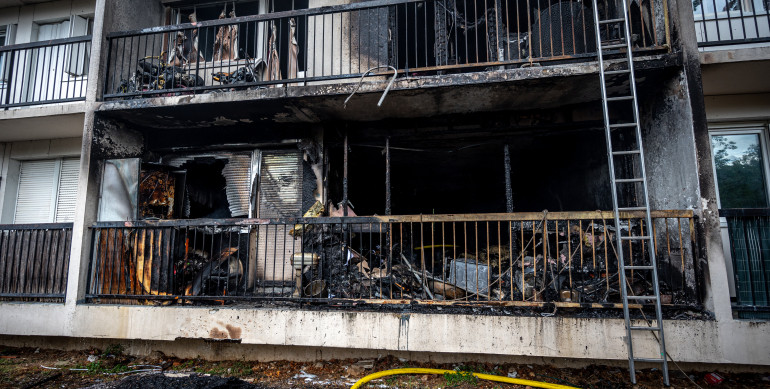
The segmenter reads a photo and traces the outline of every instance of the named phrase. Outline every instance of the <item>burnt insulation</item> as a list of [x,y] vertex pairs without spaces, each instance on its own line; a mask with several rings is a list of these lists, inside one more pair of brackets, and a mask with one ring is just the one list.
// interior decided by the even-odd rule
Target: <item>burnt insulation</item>
[[303,160],[303,172],[302,195],[302,213],[306,212],[316,202],[315,193],[317,186],[317,178],[309,162]]

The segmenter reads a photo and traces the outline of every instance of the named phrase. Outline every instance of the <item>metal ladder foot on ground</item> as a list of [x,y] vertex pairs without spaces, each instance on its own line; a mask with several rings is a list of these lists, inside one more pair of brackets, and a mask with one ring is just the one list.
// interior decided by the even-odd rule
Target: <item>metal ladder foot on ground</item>
[[[615,18],[607,19],[600,18],[597,0],[593,0],[593,9],[601,88],[605,132],[609,164],[620,278],[620,286],[626,330],[626,338],[631,382],[636,385],[635,362],[661,363],[664,382],[669,387],[669,375],[664,336],[661,304],[648,193],[633,61],[631,36],[629,26],[627,0],[619,0],[623,4],[622,14]],[[629,301],[655,301],[655,322],[649,325],[632,325],[629,313]],[[650,330],[657,339],[660,349],[659,358],[635,358],[633,350],[633,339]],[[625,264],[623,244],[630,241],[644,242],[649,256],[649,265]],[[653,286],[653,295],[645,296],[628,295],[633,292],[627,280],[628,272],[648,272]],[[634,236],[629,225],[627,236],[623,236],[620,223],[620,213],[627,211],[644,211],[643,225],[639,236]],[[604,56],[608,54],[621,58],[627,66],[607,71]],[[637,195],[626,196],[634,199],[619,204],[619,187]],[[616,158],[624,162],[632,173],[618,174]],[[614,144],[624,138],[623,146],[617,150]],[[614,82],[612,90],[608,93],[608,82]],[[618,38],[613,39],[611,32],[617,32]]]

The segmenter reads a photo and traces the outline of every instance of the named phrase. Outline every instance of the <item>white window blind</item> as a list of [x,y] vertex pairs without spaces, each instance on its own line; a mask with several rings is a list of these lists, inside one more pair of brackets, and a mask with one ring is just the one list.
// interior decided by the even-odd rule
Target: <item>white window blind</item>
[[80,164],[78,158],[71,158],[61,160],[61,167],[59,177],[55,217],[53,221],[57,223],[68,222],[72,222],[74,218],[75,207],[77,202],[77,196],[79,169]]
[[55,182],[56,166],[59,161],[53,160],[42,160],[40,161],[25,161],[21,163],[14,222],[18,224],[29,223],[37,223],[50,222],[52,219],[52,211],[55,189]]
[[302,197],[301,192],[302,175],[301,154],[297,151],[268,151],[262,150],[262,165],[260,173],[260,189],[259,218],[299,217],[302,213],[301,205]]
[[228,202],[232,217],[248,216],[249,212],[251,177],[251,154],[235,154],[230,157],[227,164],[222,172],[227,182],[226,191]]
[[79,164],[79,158],[24,161],[20,163],[19,181],[14,218],[15,224],[57,222],[73,222],[77,195]]

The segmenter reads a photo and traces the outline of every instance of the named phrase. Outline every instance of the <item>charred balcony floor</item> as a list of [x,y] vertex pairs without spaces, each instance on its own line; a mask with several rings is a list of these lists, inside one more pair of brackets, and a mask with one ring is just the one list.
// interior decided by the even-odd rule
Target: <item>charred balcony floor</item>
[[[289,127],[329,121],[375,121],[387,119],[403,119],[426,118],[445,115],[518,110],[546,109],[595,101],[600,99],[598,63],[594,61],[506,69],[501,66],[473,73],[441,74],[399,74],[380,108],[376,106],[390,80],[386,74],[367,78],[358,89],[356,80],[316,85],[286,84],[270,88],[262,87],[244,90],[231,90],[199,94],[129,99],[104,102],[98,109],[99,117],[140,131],[185,129],[238,128],[253,130],[258,122],[270,127],[284,125]],[[638,86],[642,91],[646,88],[654,88],[682,63],[679,53],[639,56],[635,61]],[[609,61],[610,69],[623,69],[624,65],[618,61]],[[345,99],[354,94],[345,107]]]

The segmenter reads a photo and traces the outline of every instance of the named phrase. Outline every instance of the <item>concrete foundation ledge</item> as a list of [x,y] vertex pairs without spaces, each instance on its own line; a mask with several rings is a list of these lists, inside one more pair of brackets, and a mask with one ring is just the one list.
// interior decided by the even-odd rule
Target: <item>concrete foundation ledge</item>
[[[374,359],[390,356],[414,362],[447,363],[459,364],[478,363],[504,364],[508,363],[555,366],[562,368],[583,368],[595,365],[627,369],[627,361],[601,359],[597,360],[537,357],[512,355],[439,353],[339,348],[328,348],[293,346],[270,346],[237,344],[188,339],[172,341],[160,341],[59,337],[13,336],[0,335],[0,346],[11,347],[21,347],[89,352],[93,349],[104,350],[116,344],[123,346],[124,352],[132,356],[149,358],[158,357],[163,358],[170,357],[184,359],[204,359],[210,361],[223,361],[232,360],[266,362],[287,360],[299,362],[309,362],[354,359]],[[730,372],[761,373],[770,371],[769,366],[757,365],[699,363],[677,362],[679,366],[687,372],[694,371],[709,372],[713,371]],[[654,364],[636,364],[640,369],[660,367]],[[671,365],[672,372],[675,367]]]
[[[626,362],[626,334],[623,319],[550,317],[492,316],[457,314],[315,311],[287,308],[252,308],[170,307],[2,303],[0,307],[0,332],[7,340],[15,336],[53,338],[82,338],[84,342],[109,340],[148,342],[177,350],[186,342],[202,342],[226,353],[248,346],[271,351],[265,355],[282,355],[283,350],[341,350],[354,355],[371,349],[381,353],[421,353],[498,356],[528,358],[580,360],[590,364],[600,360]],[[672,358],[679,362],[751,365],[770,365],[770,322],[723,321],[664,321],[667,349]],[[654,357],[659,347],[652,333],[641,333],[633,339],[636,357]],[[185,358],[196,355],[179,354]]]
[[78,102],[73,102],[49,104],[38,105],[34,106],[13,108],[6,110],[0,110],[0,120],[6,120],[32,118],[61,115],[81,114],[86,111],[86,103],[82,101]]

